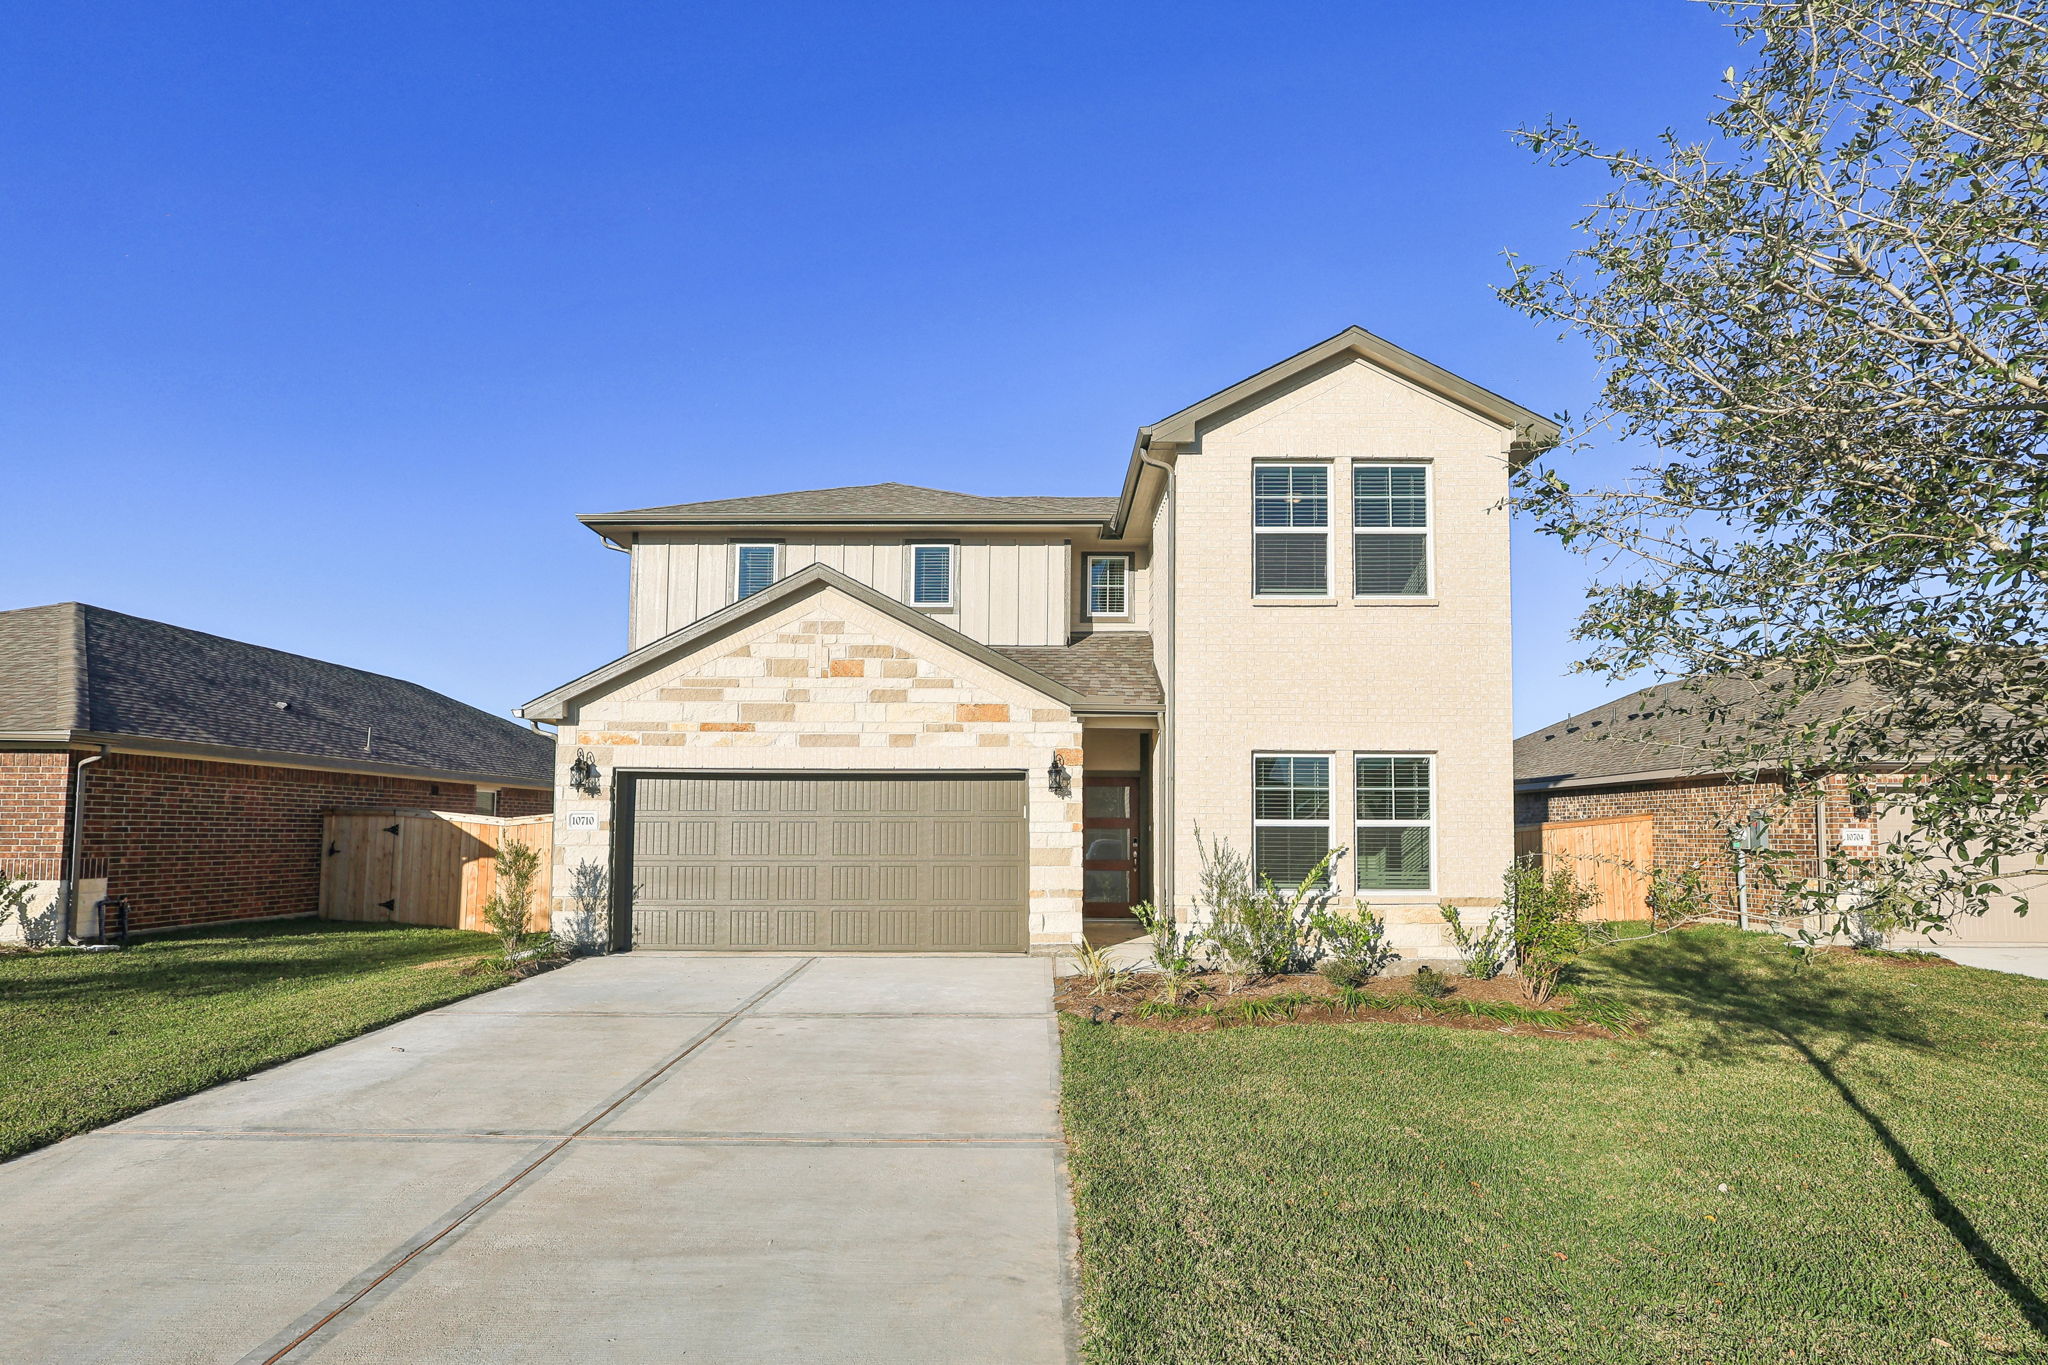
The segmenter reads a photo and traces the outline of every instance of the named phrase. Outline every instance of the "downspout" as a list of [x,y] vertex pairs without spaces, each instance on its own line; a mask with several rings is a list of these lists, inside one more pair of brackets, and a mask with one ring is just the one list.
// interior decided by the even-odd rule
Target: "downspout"
[[74,767],[73,786],[67,846],[66,877],[63,909],[59,919],[57,940],[60,947],[71,942],[71,930],[77,906],[81,864],[81,851],[86,767],[101,761],[108,755],[110,745],[100,744],[98,753],[81,759]]

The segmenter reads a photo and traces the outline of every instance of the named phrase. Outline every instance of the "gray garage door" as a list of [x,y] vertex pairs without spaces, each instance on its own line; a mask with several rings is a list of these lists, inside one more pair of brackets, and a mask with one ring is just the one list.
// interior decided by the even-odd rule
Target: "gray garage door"
[[1024,778],[1016,773],[826,777],[791,775],[642,776],[633,781],[630,855],[632,947],[828,951],[1024,951],[1027,947],[1028,848]]

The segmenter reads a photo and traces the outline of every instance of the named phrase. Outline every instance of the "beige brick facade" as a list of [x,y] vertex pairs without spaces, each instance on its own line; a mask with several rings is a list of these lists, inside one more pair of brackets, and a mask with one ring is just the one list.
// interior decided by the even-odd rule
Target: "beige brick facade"
[[[1192,835],[1196,825],[1246,850],[1252,838],[1252,755],[1267,752],[1325,753],[1332,758],[1333,844],[1353,844],[1353,754],[1429,753],[1436,767],[1436,885],[1432,892],[1370,895],[1399,950],[1411,956],[1439,956],[1446,941],[1439,901],[1479,907],[1498,903],[1500,875],[1512,856],[1512,746],[1508,515],[1499,505],[1507,491],[1509,431],[1360,359],[1331,365],[1208,424],[1176,456],[1171,518],[1175,585],[1170,654],[1173,888],[1176,902],[1187,905],[1199,867]],[[1431,470],[1435,595],[1411,602],[1359,601],[1349,596],[1349,470],[1358,461],[1426,462]],[[1254,464],[1267,460],[1328,463],[1331,473],[1332,595],[1309,604],[1253,597],[1251,490]],[[1348,894],[1355,885],[1348,861],[1339,882]]]
[[[793,599],[762,618],[690,646],[583,699],[559,728],[555,920],[558,932],[578,939],[600,935],[580,922],[569,898],[570,870],[585,860],[609,865],[613,779],[617,773],[663,770],[943,771],[964,769],[1022,771],[1030,794],[1030,935],[1034,946],[1070,943],[1078,937],[1081,919],[1080,802],[1051,792],[1045,774],[1056,753],[1070,769],[1078,792],[1082,766],[1081,724],[1068,709],[1014,679],[828,586]],[[602,793],[590,797],[571,788],[568,771],[580,752],[592,757],[602,776]],[[577,813],[596,814],[596,827],[572,827]]]

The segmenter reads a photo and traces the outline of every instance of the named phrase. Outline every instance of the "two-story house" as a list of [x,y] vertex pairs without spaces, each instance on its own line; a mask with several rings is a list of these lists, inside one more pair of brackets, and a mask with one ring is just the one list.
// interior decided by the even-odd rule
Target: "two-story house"
[[[525,717],[559,724],[555,919],[562,932],[608,939],[613,948],[1049,951],[1079,940],[1087,916],[1122,917],[1138,899],[1189,906],[1200,875],[1196,830],[1249,851],[1259,869],[1287,884],[1342,844],[1337,891],[1383,915],[1401,952],[1431,957],[1442,939],[1439,903],[1491,907],[1512,850],[1508,478],[1512,463],[1557,436],[1552,422],[1355,327],[1140,430],[1116,497],[986,497],[890,483],[698,502],[582,517],[631,559],[629,652],[522,708]],[[579,923],[573,892],[579,866],[612,874],[600,924]]]

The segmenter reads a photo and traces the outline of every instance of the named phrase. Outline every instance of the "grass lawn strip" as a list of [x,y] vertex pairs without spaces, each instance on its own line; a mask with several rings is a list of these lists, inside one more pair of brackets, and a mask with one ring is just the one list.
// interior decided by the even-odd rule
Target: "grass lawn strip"
[[0,956],[0,1157],[13,1156],[504,983],[511,978],[494,971],[459,975],[460,969],[497,949],[493,936],[454,930],[288,920],[142,940],[120,952],[90,953],[68,950]]
[[1983,1361],[2048,1359],[2038,1292],[2048,1281],[2048,983],[1967,968],[1834,954],[1805,967],[1768,937],[1706,928],[1600,951],[1576,985],[1640,1009],[1654,1021],[1642,1038],[1558,1039],[1372,1022],[1179,1032],[1065,1021],[1065,1104],[1082,1247],[1085,1354],[1094,1362],[1581,1362]]

